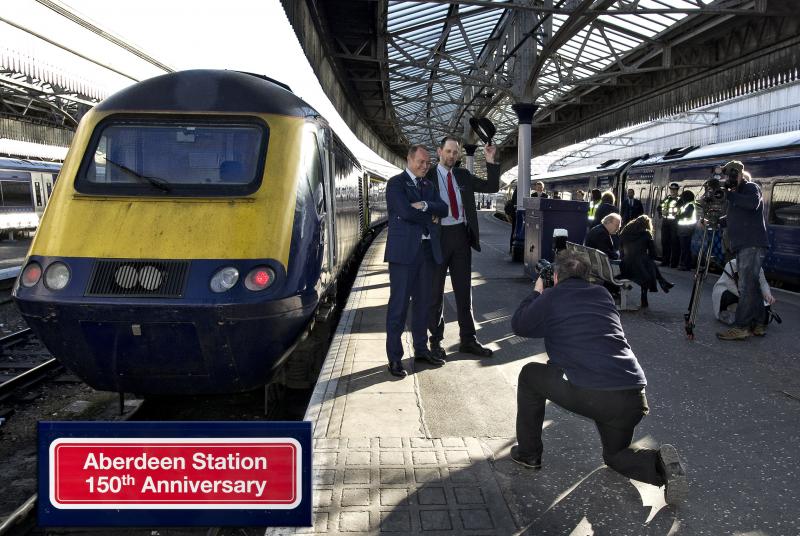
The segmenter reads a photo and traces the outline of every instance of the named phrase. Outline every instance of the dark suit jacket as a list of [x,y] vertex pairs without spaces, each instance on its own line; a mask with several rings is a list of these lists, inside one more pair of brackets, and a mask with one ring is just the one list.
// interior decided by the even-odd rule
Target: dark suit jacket
[[[441,249],[439,239],[440,230],[438,225],[434,224],[432,218],[446,216],[448,208],[428,179],[424,181],[422,188],[418,188],[412,178],[405,171],[393,177],[387,183],[386,194],[388,214],[388,233],[384,261],[402,264],[412,264],[420,248],[423,235],[430,234],[433,256],[437,263],[442,263]],[[418,201],[425,201],[429,204],[427,211],[415,209],[410,205]]]
[[[464,168],[453,168],[452,172],[460,192],[465,215],[470,244],[473,249],[480,251],[479,229],[474,192],[495,193],[499,191],[500,165],[487,163],[487,179],[483,180],[472,174]],[[439,183],[437,171],[437,166],[433,166],[425,177],[432,182],[436,190],[436,195],[439,196]]]
[[642,204],[640,200],[634,198],[632,207],[629,204],[629,198],[626,197],[622,202],[621,213],[623,224],[636,218],[644,213]]
[[619,255],[614,246],[612,238],[610,234],[604,225],[600,224],[593,227],[588,233],[585,240],[585,245],[603,252],[612,260],[618,259]]

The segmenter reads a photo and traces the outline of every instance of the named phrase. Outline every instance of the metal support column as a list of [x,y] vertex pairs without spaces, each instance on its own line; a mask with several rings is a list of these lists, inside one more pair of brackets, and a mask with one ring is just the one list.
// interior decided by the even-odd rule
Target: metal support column
[[466,153],[466,168],[470,173],[474,173],[474,156],[477,148],[477,144],[465,144],[464,149]]
[[512,106],[519,119],[518,142],[518,168],[517,191],[517,204],[512,251],[512,259],[516,262],[521,262],[524,256],[525,236],[524,199],[530,196],[531,162],[532,147],[531,132],[531,123],[538,106],[531,103],[517,103]]

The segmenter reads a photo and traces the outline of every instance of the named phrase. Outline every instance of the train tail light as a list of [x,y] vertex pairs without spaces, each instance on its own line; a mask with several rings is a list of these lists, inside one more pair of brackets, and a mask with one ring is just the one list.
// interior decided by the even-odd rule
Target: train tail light
[[41,265],[37,262],[30,262],[22,272],[20,280],[22,286],[29,288],[35,286],[41,278],[42,272]]
[[255,268],[249,272],[245,280],[245,284],[246,288],[252,291],[259,291],[264,290],[272,284],[275,278],[275,273],[273,269],[265,266],[261,266]]

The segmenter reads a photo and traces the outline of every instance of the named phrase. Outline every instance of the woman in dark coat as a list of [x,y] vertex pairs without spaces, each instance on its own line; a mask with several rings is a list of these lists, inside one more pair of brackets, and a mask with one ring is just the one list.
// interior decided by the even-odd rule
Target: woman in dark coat
[[641,307],[648,307],[647,292],[657,292],[657,282],[666,294],[673,285],[663,278],[655,262],[655,246],[653,240],[653,228],[651,219],[645,214],[630,221],[623,229],[620,234],[622,254],[621,271],[622,277],[629,279],[640,285],[641,289]]

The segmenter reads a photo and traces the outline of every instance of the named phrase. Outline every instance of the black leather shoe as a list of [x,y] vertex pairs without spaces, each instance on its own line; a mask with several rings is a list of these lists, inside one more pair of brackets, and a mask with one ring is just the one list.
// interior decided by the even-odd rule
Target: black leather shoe
[[665,502],[668,504],[675,504],[685,499],[688,494],[688,480],[685,469],[674,446],[668,444],[664,444],[659,448],[658,455],[658,469],[665,481]]
[[425,351],[415,354],[414,359],[417,360],[422,360],[426,361],[432,365],[438,367],[443,366],[446,362],[445,360],[438,357],[426,349]]
[[474,341],[463,342],[460,344],[459,349],[460,352],[468,353],[482,357],[487,357],[493,354],[492,350],[483,346],[479,342],[472,340]]
[[407,376],[407,373],[400,361],[393,361],[388,364],[388,368],[390,373],[394,376],[403,378]]
[[664,293],[669,293],[670,289],[674,287],[674,284],[673,284],[669,282],[664,279],[663,279],[659,281],[659,284],[661,288]]
[[525,456],[519,455],[519,446],[512,446],[510,453],[510,457],[514,462],[529,468],[537,470],[541,469],[542,466],[541,461],[541,457]]
[[430,351],[432,355],[440,359],[444,360],[446,357],[446,352],[440,344],[436,343],[431,343],[431,347]]

